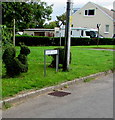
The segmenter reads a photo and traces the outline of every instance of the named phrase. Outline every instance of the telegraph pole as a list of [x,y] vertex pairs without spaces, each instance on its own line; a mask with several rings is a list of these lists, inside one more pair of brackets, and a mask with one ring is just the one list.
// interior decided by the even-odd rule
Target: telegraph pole
[[65,35],[65,41],[64,54],[64,60],[63,67],[63,71],[69,71],[69,67],[70,55],[70,45],[71,33],[70,20],[72,5],[72,0],[67,0],[67,4],[66,15],[66,22]]

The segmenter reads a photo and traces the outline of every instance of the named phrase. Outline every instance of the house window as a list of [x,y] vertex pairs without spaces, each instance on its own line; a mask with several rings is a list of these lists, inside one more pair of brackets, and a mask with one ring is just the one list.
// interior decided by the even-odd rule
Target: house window
[[93,9],[88,9],[90,10],[85,10],[85,16],[91,16],[95,15],[95,10]]
[[71,34],[72,36],[72,32],[71,30]]
[[83,36],[83,32],[85,31],[81,30],[81,36]]
[[85,15],[88,15],[88,10],[85,10]]
[[108,33],[109,33],[109,25],[106,25],[105,28],[105,32]]

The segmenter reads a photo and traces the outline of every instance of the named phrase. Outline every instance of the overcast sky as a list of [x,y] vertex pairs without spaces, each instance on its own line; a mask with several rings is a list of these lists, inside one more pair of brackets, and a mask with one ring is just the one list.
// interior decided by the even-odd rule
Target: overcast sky
[[[66,4],[67,0],[42,0],[40,1],[44,1],[48,3],[48,5],[54,4],[53,9],[52,19],[53,21],[56,20],[56,16],[58,16],[62,14],[66,11]],[[114,0],[90,0],[90,2],[93,2],[104,7],[109,8],[107,9],[112,9],[113,8],[113,4]],[[73,0],[73,8],[80,8],[84,6],[85,4],[89,2],[89,0]]]

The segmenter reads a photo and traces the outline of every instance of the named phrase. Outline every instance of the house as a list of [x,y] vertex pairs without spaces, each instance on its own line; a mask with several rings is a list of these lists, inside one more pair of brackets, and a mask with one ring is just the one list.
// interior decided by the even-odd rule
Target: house
[[106,38],[111,38],[113,36],[114,32],[114,28],[113,21],[114,21],[113,16],[113,12],[109,10],[108,9],[96,4],[92,2],[88,2],[87,4],[82,7],[82,8],[78,10],[74,13],[72,15],[72,25],[73,27],[77,27],[78,29],[78,27],[87,28],[97,29],[97,24],[101,26],[99,26],[99,31],[100,35],[101,35]]
[[24,34],[26,34],[36,36],[43,36],[54,37],[55,29],[50,29],[38,28],[40,29],[36,28],[32,28],[28,29],[24,29]]

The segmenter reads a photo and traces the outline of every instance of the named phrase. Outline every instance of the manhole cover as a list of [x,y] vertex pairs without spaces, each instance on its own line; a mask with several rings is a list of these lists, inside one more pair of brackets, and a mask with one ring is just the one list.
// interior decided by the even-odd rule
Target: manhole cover
[[60,91],[56,91],[48,94],[49,95],[60,97],[63,97],[67,95],[71,94],[71,93]]

